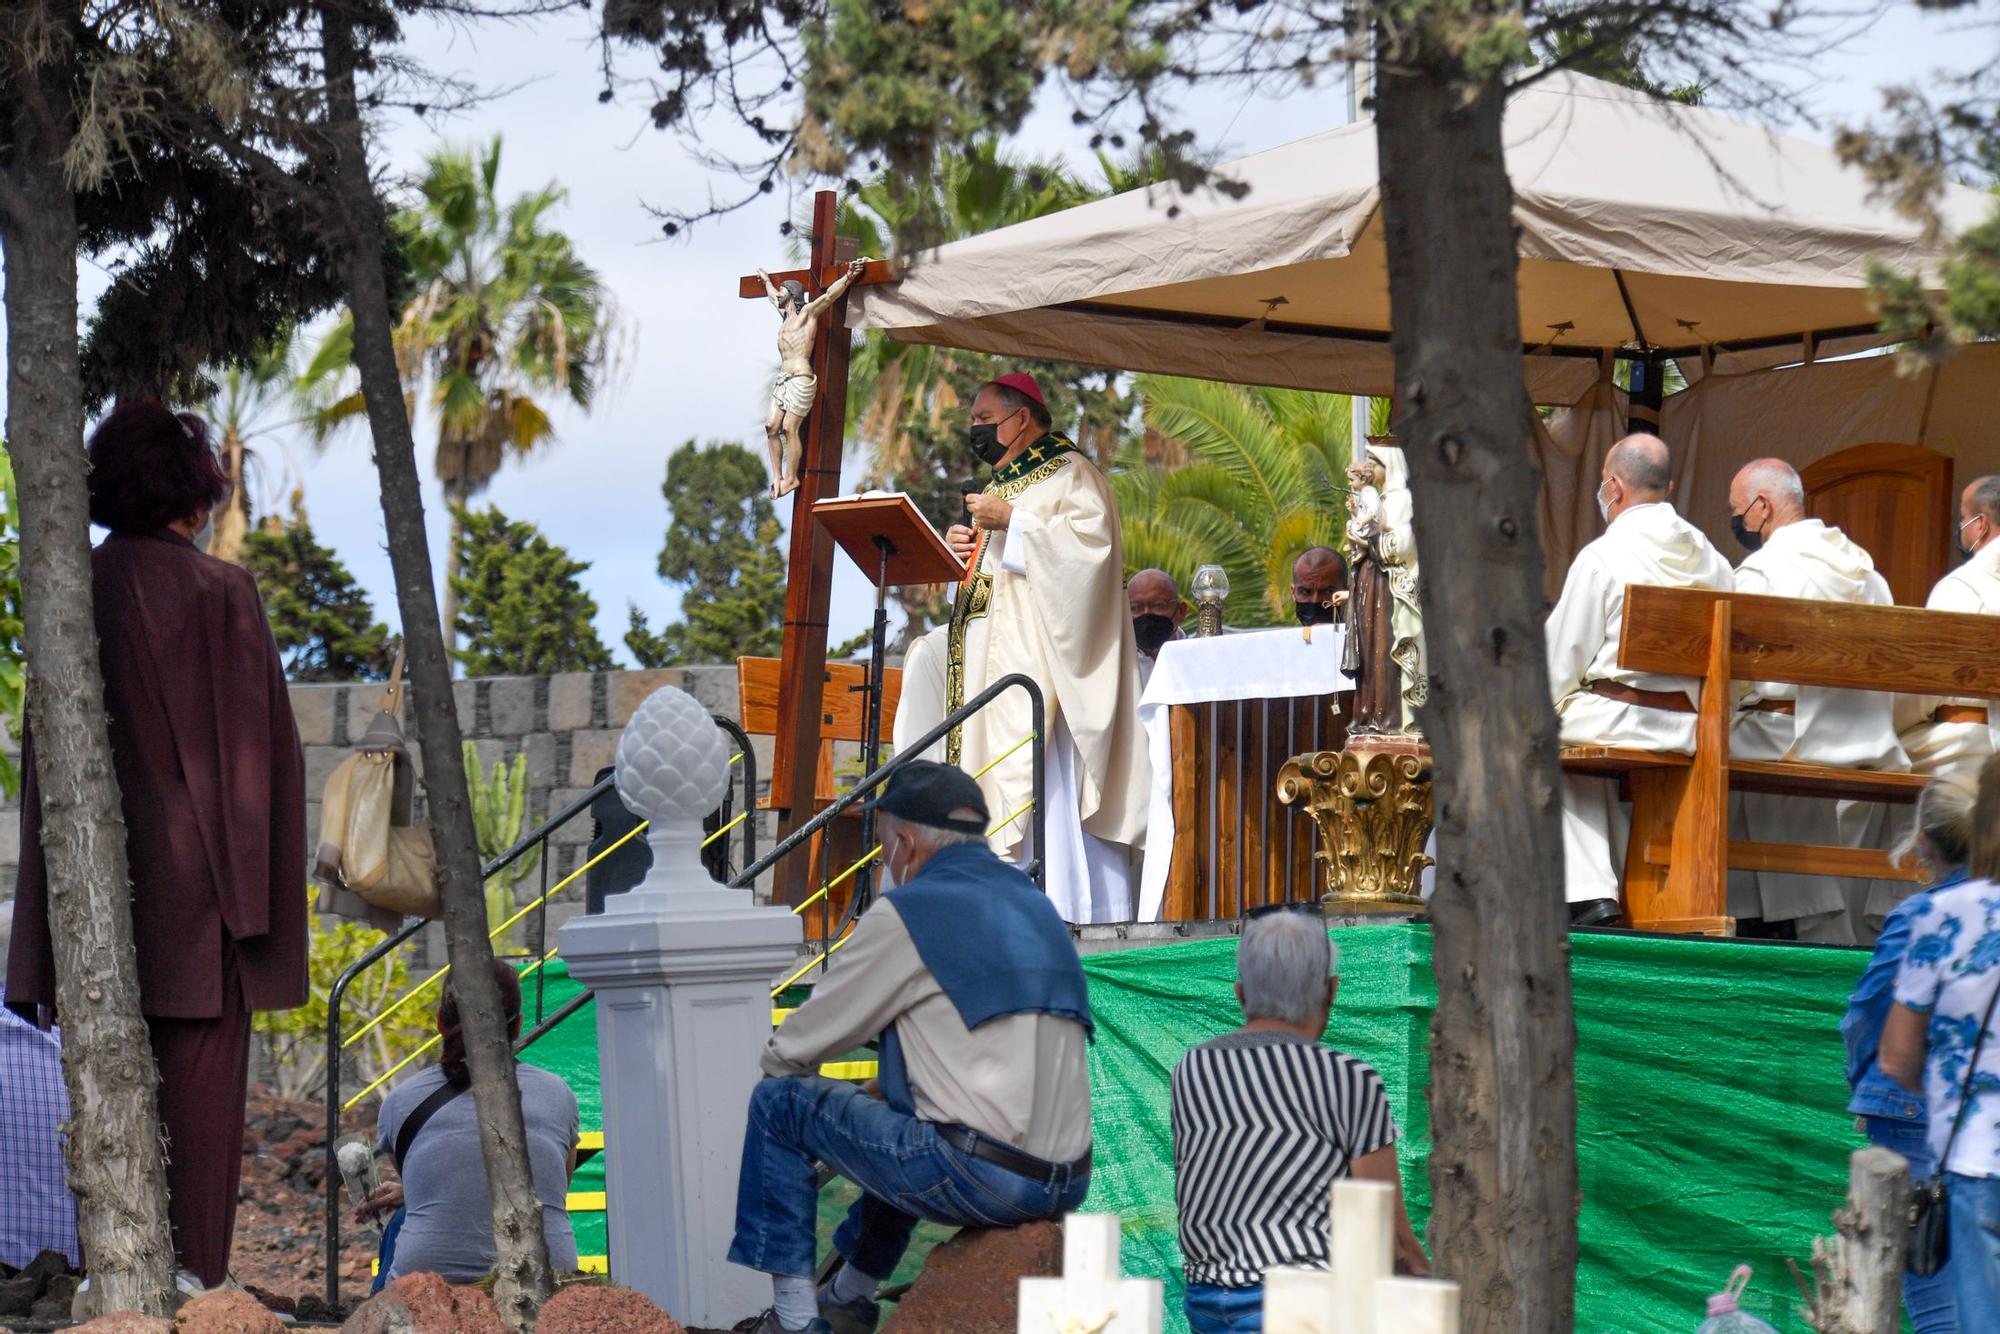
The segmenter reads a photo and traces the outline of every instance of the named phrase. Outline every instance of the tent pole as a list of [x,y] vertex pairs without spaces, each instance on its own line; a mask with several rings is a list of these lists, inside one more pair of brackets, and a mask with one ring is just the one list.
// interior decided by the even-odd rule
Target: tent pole
[[1666,358],[1659,349],[1647,349],[1644,355],[1630,359],[1631,375],[1626,430],[1632,433],[1659,434],[1664,391],[1663,386]]

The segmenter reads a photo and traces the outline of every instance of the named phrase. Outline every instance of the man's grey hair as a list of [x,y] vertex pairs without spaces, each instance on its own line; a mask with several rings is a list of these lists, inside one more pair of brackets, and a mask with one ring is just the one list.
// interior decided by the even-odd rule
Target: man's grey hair
[[1789,511],[1803,513],[1805,501],[1805,493],[1801,476],[1793,466],[1784,460],[1775,458],[1762,458],[1745,465],[1740,471],[1752,491],[1767,493],[1773,500],[1781,503]]
[[1305,913],[1279,912],[1251,919],[1244,927],[1237,955],[1238,977],[1247,1019],[1273,1019],[1292,1024],[1310,1023],[1325,1001],[1327,979],[1337,971],[1337,955],[1322,918]]
[[[900,828],[907,830],[921,849],[928,855],[949,847],[986,841],[983,833],[929,826],[885,811],[879,816],[883,827],[878,835],[878,842],[885,841],[891,829]],[[970,808],[962,806],[949,814],[951,819],[977,819],[979,814]]]
[[1975,513],[1983,514],[1996,525],[2000,525],[2000,473],[1976,479],[1970,486],[1971,505]]

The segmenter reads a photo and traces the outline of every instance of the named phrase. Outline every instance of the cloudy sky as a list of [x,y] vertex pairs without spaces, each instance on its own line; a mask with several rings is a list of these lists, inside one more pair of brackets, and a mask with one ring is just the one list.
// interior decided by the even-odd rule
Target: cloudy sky
[[[413,173],[438,143],[505,138],[500,184],[503,197],[556,180],[569,194],[555,218],[604,276],[627,325],[624,375],[590,415],[558,412],[559,441],[538,457],[507,464],[487,498],[514,517],[529,519],[591,567],[582,582],[599,605],[598,633],[621,659],[628,601],[660,623],[675,617],[679,597],[654,574],[667,513],[660,491],[666,455],[683,440],[739,440],[761,448],[761,424],[774,357],[772,312],[765,303],[735,297],[736,276],[786,259],[778,228],[787,207],[779,196],[668,242],[646,206],[688,207],[736,186],[703,168],[685,141],[649,129],[637,104],[598,104],[599,68],[590,12],[576,9],[535,25],[413,32],[415,52],[437,71],[513,92],[440,125],[406,119],[388,124],[383,145],[391,172]],[[1993,32],[1901,5],[1840,51],[1805,68],[1773,72],[1796,91],[1810,118],[1788,124],[1787,131],[1824,141],[1838,124],[1874,113],[1882,85],[1923,79],[1991,51]],[[397,621],[378,498],[365,441],[355,434],[316,451],[301,438],[280,438],[265,447],[277,475],[302,485],[313,526],[369,590],[384,621]],[[1215,92],[1186,100],[1187,124],[1235,152],[1257,151],[1346,121],[1346,90],[1339,83],[1278,97]],[[836,642],[865,627],[872,601],[865,580],[844,564],[836,585],[831,634]],[[1027,127],[1020,146],[1034,153],[1067,153],[1088,161],[1063,115],[1045,113]],[[442,569],[443,524],[435,484],[429,488],[432,543]],[[427,451],[433,427],[419,424],[419,446]],[[102,282],[86,269],[87,301]]]

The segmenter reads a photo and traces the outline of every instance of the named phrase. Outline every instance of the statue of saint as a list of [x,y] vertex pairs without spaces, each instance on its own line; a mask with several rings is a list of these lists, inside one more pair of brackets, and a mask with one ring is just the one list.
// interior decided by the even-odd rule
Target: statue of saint
[[1417,733],[1417,709],[1427,700],[1422,622],[1418,599],[1418,564],[1406,459],[1389,436],[1370,441],[1365,458],[1348,469],[1350,514],[1344,544],[1349,565],[1348,631],[1342,667],[1356,682],[1351,734]]
[[848,263],[846,271],[818,297],[808,301],[804,285],[792,279],[776,285],[764,269],[757,270],[769,298],[782,316],[778,342],[780,369],[771,390],[771,406],[765,429],[774,480],[770,492],[774,499],[797,489],[803,449],[802,424],[815,402],[819,382],[810,367],[820,314],[843,295],[865,267],[867,259],[858,257]]

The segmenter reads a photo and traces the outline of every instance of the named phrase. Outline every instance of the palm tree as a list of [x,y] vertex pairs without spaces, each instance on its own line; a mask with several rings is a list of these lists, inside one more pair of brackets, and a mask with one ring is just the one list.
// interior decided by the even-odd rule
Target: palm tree
[[[1098,197],[1103,193],[1077,180],[1059,159],[1023,159],[1008,154],[991,138],[941,159],[935,176],[914,186],[884,175],[843,199],[836,222],[839,233],[858,242],[862,254],[887,254],[896,235],[918,218],[940,244],[1056,212]],[[848,405],[850,433],[872,447],[870,478],[879,481],[896,477],[912,464],[911,439],[903,424],[915,417],[939,426],[951,420],[961,401],[952,384],[966,368],[983,369],[1000,358],[948,348],[900,342],[872,331],[850,361]]]
[[[248,486],[252,465],[262,463],[252,443],[281,429],[297,425],[300,407],[296,394],[293,334],[287,329],[253,359],[223,367],[215,376],[219,392],[209,406],[209,421],[218,438],[232,490],[223,510],[214,516],[208,554],[239,565],[242,561],[244,542],[250,530],[252,509]],[[274,506],[267,504],[257,507],[270,511]]]
[[[438,440],[435,465],[452,518],[443,617],[448,648],[455,642],[458,515],[493,479],[508,457],[524,456],[556,439],[550,413],[538,395],[560,392],[579,408],[589,409],[607,363],[616,316],[597,272],[577,256],[571,239],[549,225],[547,216],[566,195],[553,183],[502,204],[495,190],[502,145],[497,136],[482,149],[448,148],[432,153],[419,187],[420,200],[392,220],[416,293],[405,307],[395,336],[399,366],[412,409],[420,402],[437,416]],[[362,414],[365,404],[358,389],[349,389],[353,332],[345,317],[324,339],[303,377],[321,404],[313,422],[320,437]]]
[[[1019,365],[1018,361],[956,349],[898,342],[879,332],[869,332],[849,362],[848,436],[870,449],[867,484],[905,489],[937,521],[956,516],[958,483],[973,467],[957,439],[965,397],[973,387]],[[861,187],[842,202],[837,221],[839,234],[855,241],[864,255],[888,254],[897,235],[920,219],[923,233],[942,243],[1063,210],[1107,193],[1078,179],[1058,160],[1013,157],[989,139],[942,159],[934,176],[914,185],[885,176]],[[1065,409],[1081,408],[1078,444],[1104,467],[1111,464],[1125,435],[1131,407],[1115,373],[1082,366],[1035,364],[1034,371],[1058,391]],[[906,614],[905,642],[920,632],[943,608],[939,589],[910,585],[895,593]],[[1138,181],[1136,171],[1114,177],[1117,168],[1105,161],[1107,180]]]
[[1291,561],[1308,545],[1338,546],[1344,529],[1347,466],[1351,457],[1350,399],[1341,396],[1286,389],[1261,388],[1143,374],[1134,381],[1148,431],[1184,453],[1186,463],[1170,468],[1148,459],[1142,443],[1128,443],[1110,480],[1120,506],[1124,555],[1128,569],[1163,568],[1186,589],[1199,564],[1220,563],[1230,576],[1232,619],[1249,624],[1273,624],[1287,617]]

